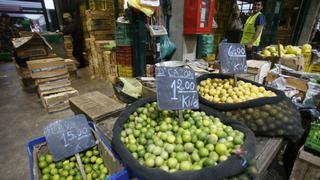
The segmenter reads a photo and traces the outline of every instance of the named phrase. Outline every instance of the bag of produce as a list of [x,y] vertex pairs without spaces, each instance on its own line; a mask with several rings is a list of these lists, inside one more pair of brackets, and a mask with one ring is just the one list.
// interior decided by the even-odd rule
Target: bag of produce
[[220,113],[205,106],[200,104],[199,110],[183,110],[182,120],[180,120],[178,111],[168,110],[159,110],[156,101],[156,97],[149,97],[137,101],[127,108],[119,117],[114,126],[112,143],[115,150],[123,162],[134,176],[140,179],[164,180],[180,180],[197,179],[206,180],[221,179],[234,176],[244,172],[255,155],[255,138],[253,133],[244,125],[238,121],[230,120]]
[[299,112],[289,98],[287,98],[283,92],[269,87],[267,87],[255,82],[239,78],[237,82],[238,86],[234,88],[234,81],[233,76],[221,74],[206,74],[197,78],[200,102],[206,105],[222,112],[229,117],[242,122],[246,124],[250,129],[254,131],[256,135],[267,136],[284,136],[294,142],[298,141],[303,134],[303,130],[301,126],[301,121]]

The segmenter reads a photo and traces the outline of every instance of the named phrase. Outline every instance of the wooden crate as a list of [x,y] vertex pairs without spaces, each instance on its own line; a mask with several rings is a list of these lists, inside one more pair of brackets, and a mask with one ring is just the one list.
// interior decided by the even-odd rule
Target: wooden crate
[[69,72],[72,71],[76,71],[77,70],[77,66],[78,62],[76,60],[72,59],[66,59],[64,60],[66,65]]
[[44,94],[42,93],[46,92],[58,89],[63,88],[71,87],[71,83],[70,80],[66,79],[60,79],[58,80],[49,82],[41,84],[38,86],[38,90],[39,94]]
[[57,76],[48,78],[44,78],[38,79],[35,80],[35,84],[37,85],[53,82],[58,80],[62,80],[64,79],[68,80],[70,76],[69,76],[68,72],[67,74]]
[[[79,94],[78,91],[72,88],[66,88],[68,89],[63,89],[59,90],[62,92],[56,91],[53,92],[55,93],[50,92],[46,92],[41,94],[41,100],[43,104],[43,105],[48,112],[53,112],[60,111],[66,109],[70,107],[69,102],[69,98],[80,95]],[[62,91],[65,90],[67,91]]]
[[101,120],[102,119],[112,116],[113,114],[123,110],[125,108],[125,104],[120,103],[97,91],[87,93],[77,97],[70,98],[70,105],[75,114],[85,114],[89,120],[96,121],[96,122]]
[[36,79],[39,78],[45,78],[57,76],[67,74],[68,72],[65,63],[64,59],[57,57],[59,58],[53,58],[43,59],[37,60],[27,61],[27,64],[31,74],[31,77]]
[[290,176],[290,180],[319,180],[320,178],[320,157],[312,154],[304,150],[304,145],[299,151],[299,152],[298,156],[294,164],[294,166]]
[[92,31],[88,34],[90,34],[90,38],[93,38],[95,40],[114,40],[114,30],[105,30],[103,31]]

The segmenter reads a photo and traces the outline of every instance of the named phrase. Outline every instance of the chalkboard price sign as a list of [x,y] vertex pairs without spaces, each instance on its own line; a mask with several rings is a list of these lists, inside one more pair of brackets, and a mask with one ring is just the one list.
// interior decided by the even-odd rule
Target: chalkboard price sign
[[219,59],[221,63],[221,67],[222,73],[229,74],[238,74],[247,72],[246,53],[245,46],[237,43],[221,43],[219,47]]
[[58,161],[75,154],[91,147],[95,146],[95,140],[92,134],[86,118],[84,115],[80,114],[80,115],[75,116],[61,120],[56,121],[47,125],[44,129],[44,134],[46,138],[48,145],[49,149],[52,153],[55,161]]
[[196,81],[194,70],[190,69],[177,67],[176,68],[168,67],[156,67],[156,71],[157,93],[158,105],[160,109],[170,109],[174,110],[193,109],[199,109],[199,104]]

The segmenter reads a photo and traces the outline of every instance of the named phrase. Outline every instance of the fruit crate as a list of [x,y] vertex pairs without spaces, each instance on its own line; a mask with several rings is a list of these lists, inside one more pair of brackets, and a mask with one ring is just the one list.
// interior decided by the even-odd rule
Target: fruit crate
[[318,152],[320,152],[320,121],[316,121],[318,122],[312,122],[311,125],[310,131],[308,135],[307,139],[305,143],[305,147],[309,148]]
[[[104,180],[129,180],[129,177],[127,169],[123,167],[119,161],[119,158],[111,151],[111,147],[109,143],[108,145],[105,140],[102,137],[100,133],[98,133],[95,124],[92,123],[88,123],[91,128],[94,136],[97,141],[98,142],[96,146],[97,146],[101,156],[102,157],[104,161],[104,165],[108,168],[109,172],[112,175],[107,176]],[[40,174],[40,170],[38,166],[38,157],[41,153],[48,152],[48,149],[46,140],[44,136],[43,136],[33,139],[27,143],[27,150],[29,161],[30,179],[33,180],[42,179]]]

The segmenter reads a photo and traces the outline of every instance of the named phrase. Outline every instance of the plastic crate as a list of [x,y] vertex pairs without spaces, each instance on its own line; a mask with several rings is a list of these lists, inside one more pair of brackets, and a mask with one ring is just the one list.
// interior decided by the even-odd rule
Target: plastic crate
[[320,152],[320,121],[315,122],[311,123],[311,126],[310,131],[308,135],[307,139],[305,143],[305,146],[309,148],[318,152]]
[[[33,153],[35,146],[46,142],[46,140],[44,136],[43,136],[33,139],[27,143],[27,150],[29,161],[30,180],[34,180],[34,174],[33,167],[34,169]],[[129,180],[128,170],[125,168],[123,170],[111,175],[104,179],[105,180]],[[89,121],[89,126],[94,129],[102,143],[110,150],[112,151],[111,149],[111,145],[108,144],[96,127],[94,123],[90,122]],[[113,152],[114,157],[118,160],[119,160],[119,157]]]

